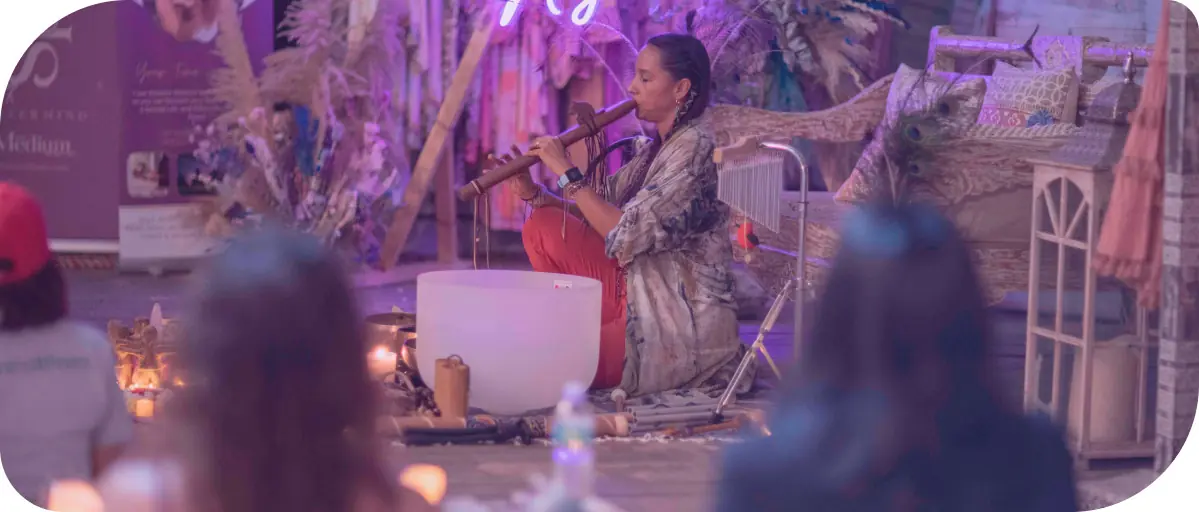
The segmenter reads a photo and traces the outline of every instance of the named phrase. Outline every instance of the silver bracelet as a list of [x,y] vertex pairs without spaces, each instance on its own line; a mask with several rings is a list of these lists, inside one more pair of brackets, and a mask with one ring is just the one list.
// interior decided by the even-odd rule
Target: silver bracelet
[[575,196],[578,192],[586,187],[586,183],[582,181],[574,182],[569,184],[563,188],[563,198],[569,200],[574,200]]

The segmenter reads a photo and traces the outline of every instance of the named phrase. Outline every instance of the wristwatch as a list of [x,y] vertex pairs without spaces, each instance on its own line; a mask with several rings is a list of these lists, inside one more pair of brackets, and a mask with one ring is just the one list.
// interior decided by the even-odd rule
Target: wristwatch
[[558,186],[561,188],[565,188],[569,184],[582,181],[585,178],[577,167],[571,167],[562,175],[558,181]]

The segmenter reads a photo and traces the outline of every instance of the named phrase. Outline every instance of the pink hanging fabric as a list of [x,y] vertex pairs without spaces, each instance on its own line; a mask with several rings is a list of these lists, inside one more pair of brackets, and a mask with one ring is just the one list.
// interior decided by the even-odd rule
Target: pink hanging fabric
[[1155,44],[1137,108],[1130,116],[1130,130],[1121,159],[1114,169],[1114,183],[1108,210],[1105,216],[1094,261],[1095,268],[1102,275],[1114,276],[1137,290],[1139,306],[1155,310],[1159,305],[1162,258],[1162,207],[1163,201],[1165,110],[1168,76],[1168,40],[1170,0],[1162,0],[1162,10]]

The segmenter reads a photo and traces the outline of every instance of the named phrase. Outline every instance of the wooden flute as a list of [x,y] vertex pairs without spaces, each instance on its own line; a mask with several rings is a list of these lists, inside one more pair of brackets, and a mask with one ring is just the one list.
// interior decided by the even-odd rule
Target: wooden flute
[[[457,193],[462,200],[469,200],[481,195],[486,191],[540,161],[538,157],[523,154],[504,164],[484,174],[460,188]],[[594,125],[579,124],[565,131],[558,136],[565,148],[595,133],[632,112],[636,106],[635,100],[627,99],[612,106],[596,112],[594,118]]]

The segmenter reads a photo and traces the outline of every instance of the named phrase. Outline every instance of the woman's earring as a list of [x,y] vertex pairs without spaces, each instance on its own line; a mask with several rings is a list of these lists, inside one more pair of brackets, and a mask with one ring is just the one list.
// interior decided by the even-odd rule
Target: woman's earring
[[684,117],[691,107],[696,93],[693,90],[686,98],[685,102],[680,98],[676,103],[675,125],[677,126],[682,118]]

